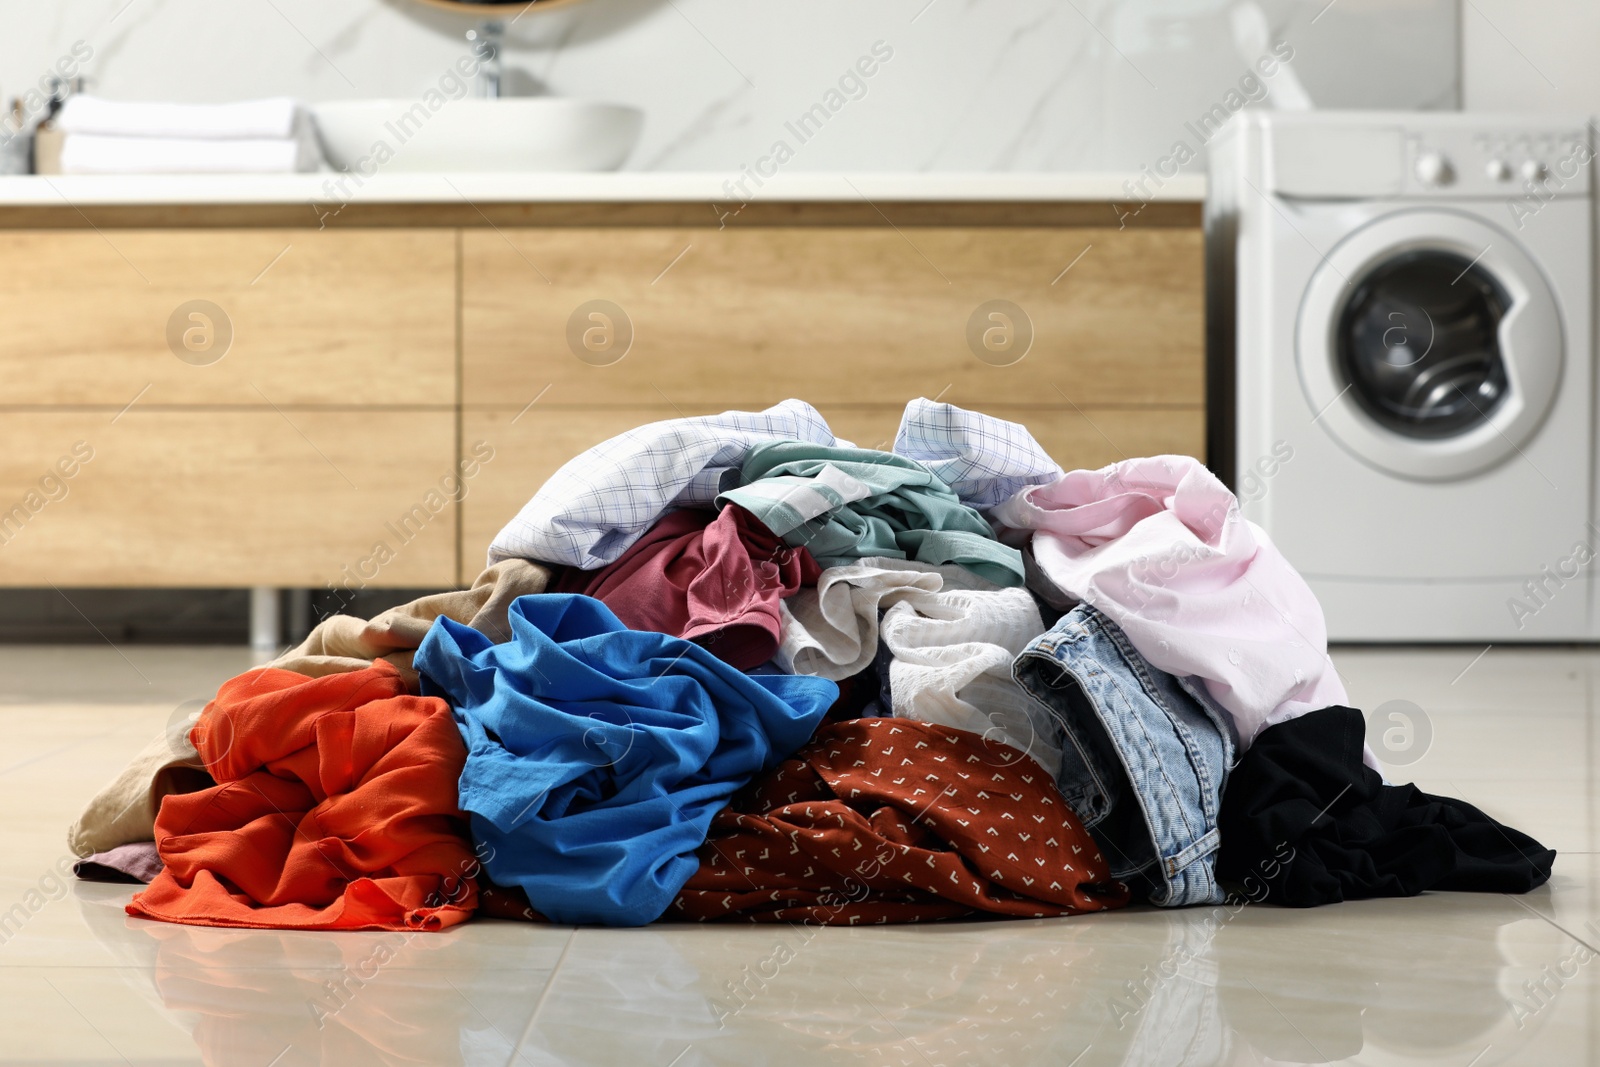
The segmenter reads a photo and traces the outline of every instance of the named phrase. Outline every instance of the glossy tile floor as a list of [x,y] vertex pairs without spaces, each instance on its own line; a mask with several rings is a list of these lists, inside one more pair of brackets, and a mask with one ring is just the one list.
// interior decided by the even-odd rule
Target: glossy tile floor
[[250,662],[243,650],[0,648],[0,713],[9,742],[0,763],[0,1061],[69,1064],[606,1064],[671,1067],[707,1064],[1019,1065],[1352,1063],[1457,1065],[1600,1064],[1600,871],[1595,730],[1600,650],[1341,650],[1335,657],[1357,704],[1380,715],[1374,746],[1390,758],[1390,778],[1467,798],[1561,851],[1552,883],[1524,898],[1449,893],[1297,911],[1257,907],[1166,912],[1143,908],[1083,918],[872,929],[822,929],[665,926],[640,930],[548,928],[483,921],[439,935],[237,932],[141,922],[122,913],[132,889],[67,881],[63,832],[82,802],[174,714]]

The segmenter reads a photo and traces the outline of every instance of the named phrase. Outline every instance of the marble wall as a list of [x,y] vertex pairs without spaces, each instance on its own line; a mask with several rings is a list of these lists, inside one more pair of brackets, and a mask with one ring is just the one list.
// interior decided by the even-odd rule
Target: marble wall
[[1600,63],[1595,62],[1595,48],[1600,39],[1600,5],[1591,0],[1476,0],[1463,11],[1463,92],[1465,105],[1477,110],[1508,110],[1567,113],[1582,116],[1600,114]]
[[[785,140],[794,152],[787,166],[805,170],[1139,170],[1187,145],[1186,170],[1199,165],[1205,117],[1259,99],[1293,100],[1295,78],[1317,106],[1439,109],[1459,104],[1457,0],[760,0],[594,0],[587,4],[522,17],[511,28],[507,55],[511,90],[616,100],[644,108],[647,126],[628,169],[736,172]],[[0,92],[8,98],[26,89],[82,40],[94,51],[85,65],[93,90],[111,97],[209,101],[288,93],[310,100],[417,95],[462,52],[469,21],[399,0],[0,0]],[[821,102],[829,110],[826,125],[801,144],[785,125]],[[1291,54],[1292,74],[1271,59]]]

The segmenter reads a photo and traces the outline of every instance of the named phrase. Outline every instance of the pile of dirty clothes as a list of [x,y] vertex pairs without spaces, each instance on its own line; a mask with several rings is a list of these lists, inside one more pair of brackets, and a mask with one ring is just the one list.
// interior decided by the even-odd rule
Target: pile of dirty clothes
[[921,398],[909,403],[890,452],[854,447],[806,403],[647,424],[596,446],[562,466],[492,542],[487,568],[471,588],[426,597],[367,620],[335,614],[280,659],[228,681],[204,709],[155,740],[90,804],[69,835],[81,876],[148,883],[126,907],[133,916],[217,927],[440,930],[479,915],[573,924],[729,920],[842,924],[1075,915],[1140,903],[1168,908],[1243,899],[1298,907],[1440,889],[1524,893],[1548,880],[1555,853],[1465,802],[1385,782],[1327,653],[1323,614],[1310,589],[1215,476],[1191,457],[1160,456],[1065,472],[1021,425]]

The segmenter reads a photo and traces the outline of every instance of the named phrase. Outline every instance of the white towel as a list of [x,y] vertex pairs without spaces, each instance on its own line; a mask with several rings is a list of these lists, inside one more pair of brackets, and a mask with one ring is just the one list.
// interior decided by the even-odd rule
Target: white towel
[[262,141],[299,138],[308,125],[305,109],[292,98],[277,98],[221,104],[188,104],[116,101],[86,95],[69,97],[54,123],[63,133],[187,140],[247,140]]
[[60,165],[62,174],[177,174],[288,173],[314,171],[320,164],[320,154],[314,141],[305,138],[261,140],[205,140],[70,134],[63,139]]

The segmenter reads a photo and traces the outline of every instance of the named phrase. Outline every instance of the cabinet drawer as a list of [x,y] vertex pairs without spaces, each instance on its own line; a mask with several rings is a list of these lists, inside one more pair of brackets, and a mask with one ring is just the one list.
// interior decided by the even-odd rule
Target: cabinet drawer
[[[1192,229],[792,227],[688,228],[470,230],[463,233],[463,384],[467,405],[520,407],[549,385],[544,405],[674,404],[687,407],[763,406],[792,395],[821,404],[877,403],[949,390],[969,404],[1052,404],[1057,385],[1082,405],[1203,404],[1201,233]],[[979,358],[968,339],[975,311],[994,299],[1021,307],[1033,336],[1025,357],[1003,367],[1019,350]],[[575,312],[594,299],[620,306],[631,325],[632,347],[615,363],[616,348],[578,358],[568,338]],[[580,314],[573,336],[581,338],[589,320]],[[978,314],[979,338],[992,321]]]
[[454,414],[357,411],[142,411],[137,407],[119,415],[118,410],[0,413],[0,586],[203,586],[447,586],[455,580],[458,530]]
[[455,234],[450,231],[338,231],[256,229],[140,231],[0,231],[0,373],[7,405],[125,405],[138,394],[144,404],[225,405],[235,404],[452,405],[455,399]]
[[[715,409],[675,409],[663,406],[578,409],[547,407],[542,403],[520,412],[469,409],[464,415],[463,436],[467,454],[489,448],[495,457],[474,476],[462,505],[462,582],[469,582],[485,562],[489,543],[556,469],[583,450],[635,426],[684,414],[703,414]],[[1126,457],[1170,453],[1202,455],[1205,415],[1200,407],[1165,409],[1048,409],[987,405],[985,412],[1026,425],[1045,450],[1067,469],[1099,467]],[[864,447],[890,448],[904,406],[819,406],[835,433]]]

